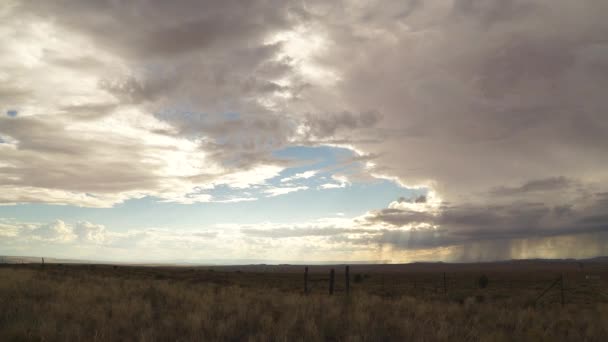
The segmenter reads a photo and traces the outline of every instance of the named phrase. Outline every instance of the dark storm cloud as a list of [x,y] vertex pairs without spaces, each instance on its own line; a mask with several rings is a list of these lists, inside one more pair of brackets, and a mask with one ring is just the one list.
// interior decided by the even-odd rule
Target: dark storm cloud
[[568,188],[574,184],[573,180],[568,179],[564,177],[555,177],[551,178],[530,181],[518,187],[499,187],[492,190],[491,193],[497,195],[515,195],[524,194],[532,192],[552,191],[559,190],[563,190]]
[[376,234],[372,234],[351,238],[341,238],[341,241],[357,245],[388,245],[394,248],[404,250],[416,250],[456,245],[464,241],[452,238],[440,230],[425,228],[415,228],[410,230],[392,229],[384,229],[376,232]]
[[[608,148],[608,102],[600,90],[608,86],[608,42],[605,38],[608,27],[601,14],[608,9],[604,1],[488,1],[464,0],[459,1],[424,1],[415,6],[406,2],[398,4],[399,10],[386,11],[378,5],[348,6],[349,2],[319,6],[320,22],[333,41],[340,42],[322,60],[333,67],[342,78],[336,99],[349,105],[350,112],[370,109],[382,114],[377,130],[384,132],[381,143],[357,142],[356,147],[374,156],[375,169],[380,173],[397,175],[406,184],[425,184],[439,193],[444,203],[434,210],[410,210],[403,204],[372,212],[362,224],[390,226],[383,234],[352,238],[364,244],[374,242],[409,249],[467,245],[461,257],[468,260],[487,257],[508,256],[520,241],[592,234],[605,240],[607,224],[604,213],[607,209],[600,192],[606,191],[608,160],[604,156]],[[400,229],[405,225],[415,225],[412,230]],[[403,19],[393,13],[408,13]],[[400,199],[409,205],[417,201]]]
[[230,46],[240,45],[246,42],[259,40],[267,33],[277,29],[288,28],[291,23],[287,16],[297,16],[299,11],[292,2],[286,1],[278,3],[271,1],[224,1],[212,3],[186,0],[173,2],[140,0],[128,2],[124,1],[86,1],[60,0],[41,3],[34,1],[22,1],[20,9],[34,15],[55,20],[71,30],[83,33],[116,52],[134,58],[164,58],[195,51],[208,50],[214,45],[220,45],[220,49]]
[[369,111],[356,114],[350,112],[332,113],[327,113],[320,115],[307,115],[306,117],[305,124],[308,130],[307,134],[313,137],[322,138],[333,137],[340,130],[352,131],[358,128],[370,128],[375,126],[381,119],[381,115],[376,112]]
[[604,193],[596,193],[559,206],[554,206],[541,203],[519,202],[502,205],[480,205],[470,204],[441,206],[436,213],[421,212],[405,209],[391,208],[375,211],[365,218],[364,224],[386,224],[396,228],[413,225],[413,229],[386,229],[381,236],[374,237],[374,241],[381,244],[387,244],[406,249],[414,249],[457,245],[480,242],[533,238],[556,236],[566,236],[589,233],[608,233],[608,227],[608,202]]
[[333,66],[342,77],[338,98],[355,111],[367,108],[382,114],[379,129],[391,129],[381,144],[357,144],[358,149],[379,155],[375,161],[378,167],[398,176],[407,184],[430,184],[447,198],[482,192],[501,187],[512,188],[519,184],[546,178],[557,172],[567,179],[576,179],[587,185],[600,179],[606,181],[606,159],[602,156],[608,148],[608,131],[607,102],[600,90],[608,86],[606,33],[608,26],[601,15],[608,7],[604,1],[514,1],[426,1],[412,9],[403,20],[386,14],[379,6],[352,6],[339,17],[340,5],[326,7],[323,14],[334,19],[325,26],[330,37],[339,44],[323,58],[323,62]]
[[386,208],[388,209],[383,209],[373,212],[372,216],[367,218],[367,221],[371,223],[387,223],[396,226],[401,226],[412,223],[420,223],[427,222],[431,220],[431,215],[428,213],[409,210],[405,210],[392,208]]
[[499,1],[497,0],[482,1],[478,0],[458,0],[453,2],[453,10],[452,14],[455,20],[461,19],[464,20],[473,20],[482,25],[492,25],[522,17],[541,9],[538,4],[530,1],[508,0]]

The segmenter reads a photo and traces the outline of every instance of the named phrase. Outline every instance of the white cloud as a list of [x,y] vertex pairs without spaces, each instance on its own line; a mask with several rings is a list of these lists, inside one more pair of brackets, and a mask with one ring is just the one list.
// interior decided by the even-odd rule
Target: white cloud
[[308,188],[307,186],[298,186],[296,187],[272,187],[264,190],[264,192],[268,194],[270,198],[271,197],[287,194],[293,192],[309,189]]
[[267,180],[276,177],[283,169],[282,167],[275,165],[261,165],[246,171],[237,171],[221,177],[212,184],[217,185],[227,185],[233,188],[240,189],[244,189],[256,184],[262,184]]
[[13,238],[17,236],[18,236],[20,230],[23,225],[22,223],[18,223],[13,221],[14,220],[9,220],[0,218],[0,235],[4,238]]
[[346,176],[340,175],[332,175],[332,179],[338,182],[339,183],[326,183],[319,186],[319,188],[323,189],[327,189],[344,188],[350,185],[351,183]]
[[105,227],[102,225],[95,224],[85,221],[77,222],[72,228],[73,232],[77,237],[80,242],[93,243],[98,243],[96,244],[104,243],[107,239],[107,233]]
[[330,183],[326,183],[319,186],[322,189],[329,189],[340,188],[345,187],[340,184]]
[[255,197],[234,197],[236,198],[232,198],[220,200],[216,200],[215,202],[222,203],[233,203],[244,202],[255,201],[259,199]]
[[284,178],[279,181],[283,182],[289,182],[300,179],[308,179],[315,176],[319,171],[317,170],[311,170],[300,173],[298,173],[292,176]]
[[55,222],[37,226],[33,228],[26,232],[22,231],[20,233],[24,233],[29,237],[38,240],[53,242],[63,242],[61,243],[69,242],[75,240],[76,236],[73,231],[73,228],[64,222],[60,220],[56,220]]

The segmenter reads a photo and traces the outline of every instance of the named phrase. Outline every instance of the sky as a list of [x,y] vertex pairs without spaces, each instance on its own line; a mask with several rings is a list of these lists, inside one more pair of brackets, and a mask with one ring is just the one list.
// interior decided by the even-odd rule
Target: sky
[[0,8],[0,254],[128,262],[242,263],[253,262],[404,262],[425,261],[470,262],[531,258],[587,258],[608,254],[608,44],[608,3],[604,0],[542,0],[262,1],[51,0],[47,1],[4,0]]

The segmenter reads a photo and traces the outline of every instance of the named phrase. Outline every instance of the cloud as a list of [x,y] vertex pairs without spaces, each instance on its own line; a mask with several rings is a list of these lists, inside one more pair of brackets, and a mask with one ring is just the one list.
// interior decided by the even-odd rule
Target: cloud
[[300,228],[281,227],[277,228],[264,229],[248,228],[241,229],[242,233],[248,236],[271,238],[294,238],[298,237],[333,236],[347,234],[356,234],[373,232],[375,231],[370,229],[356,228],[321,227],[317,228],[318,227]]
[[[608,232],[608,217],[604,213],[608,208],[605,193],[596,193],[591,195],[579,198],[573,202],[555,206],[542,203],[519,202],[506,205],[448,204],[443,204],[435,211],[417,211],[406,208],[389,208],[370,212],[360,220],[364,224],[371,226],[381,225],[387,229],[376,242],[390,244],[400,248],[411,249],[459,245],[470,243],[497,241],[508,243],[512,240],[556,236],[569,236],[579,234]],[[406,230],[391,230],[404,227]]]
[[298,173],[292,176],[281,179],[281,182],[290,182],[294,180],[303,179],[308,179],[315,176],[319,171],[317,170],[311,170],[300,173]]
[[[21,134],[18,147],[29,147],[30,157],[16,173],[37,169],[58,169],[65,161],[33,163],[44,152],[78,152],[78,161],[94,155],[104,156],[107,165],[120,166],[127,162],[130,170],[114,176],[116,184],[79,177],[83,189],[99,184],[113,193],[108,205],[133,196],[163,194],[167,183],[183,196],[193,187],[212,184],[217,175],[279,164],[272,152],[294,144],[339,144],[375,157],[368,171],[413,186],[430,186],[447,199],[477,195],[557,176],[587,184],[606,184],[604,152],[608,146],[605,98],[601,91],[607,85],[605,44],[602,33],[608,27],[600,14],[607,4],[599,0],[583,4],[566,1],[466,1],[407,1],[389,6],[343,2],[330,5],[320,2],[271,4],[254,0],[245,5],[230,1],[208,7],[192,0],[169,6],[159,2],[130,4],[129,11],[110,2],[71,4],[58,0],[41,5],[26,1],[2,6],[2,64],[9,72],[3,77],[0,94],[13,94],[5,110],[20,110],[16,121],[25,126],[34,123],[52,133],[49,137]],[[176,154],[195,162],[167,166],[187,169],[197,182],[185,181],[174,173],[150,172],[174,159]],[[38,200],[44,202],[46,190],[74,192],[66,181],[41,182]],[[105,137],[90,129],[101,126],[139,128],[141,140],[125,136],[126,130],[104,129]],[[171,147],[160,152],[145,142],[155,139]],[[115,160],[113,149],[120,149],[132,155]],[[150,164],[150,154],[160,155],[153,168]],[[90,162],[97,167],[103,164],[100,157]],[[94,122],[89,127],[76,121]]]
[[327,189],[340,188],[343,187],[339,184],[330,183],[326,183],[319,186],[322,189]]
[[[193,0],[167,6],[159,2],[131,4],[129,11],[110,2],[72,4],[63,0],[40,5],[25,1],[5,4],[0,13],[4,25],[0,35],[3,54],[0,63],[7,72],[0,81],[0,94],[7,113],[19,112],[19,116],[0,120],[2,142],[12,138],[10,146],[1,146],[0,155],[9,165],[2,170],[7,190],[0,203],[42,202],[108,207],[128,199],[149,196],[185,203],[211,200],[192,189],[228,184],[237,189],[263,183],[275,172],[261,173],[259,169],[282,168],[284,162],[273,156],[274,152],[286,146],[348,140],[359,131],[365,131],[379,122],[380,115],[374,111],[349,111],[342,108],[308,107],[314,102],[301,96],[306,89],[320,90],[325,87],[324,67],[317,58],[329,48],[324,34],[312,26],[310,13],[302,4],[287,2],[280,5],[255,0],[245,5],[230,1],[206,7]],[[340,131],[350,137],[334,137]]]
[[73,226],[72,230],[77,237],[79,241],[83,242],[98,243],[102,243],[106,241],[107,237],[107,233],[105,227],[102,225],[97,225],[86,221],[82,221]]
[[[284,241],[275,229],[282,227],[276,224],[220,225],[200,229],[142,228],[127,230],[111,230],[100,225],[89,222],[68,223],[61,221],[46,223],[27,223],[4,219],[0,219],[0,247],[10,255],[34,255],[77,259],[106,260],[142,262],[209,262],[213,260],[247,259],[304,260],[303,255],[307,254],[318,260],[327,260],[326,252],[333,253],[336,247],[324,241],[312,241],[317,237],[323,239],[327,238],[331,231],[320,234],[313,230],[307,233],[286,230],[283,234]],[[300,226],[318,227],[321,231],[338,222],[332,218],[325,221],[305,222]],[[270,229],[271,236],[263,232],[255,229]],[[352,233],[358,230],[347,229],[339,233]],[[317,249],[312,248],[313,243],[317,245]]]
[[339,113],[325,113],[313,115],[308,114],[299,130],[299,134],[304,134],[307,138],[312,140],[333,137],[340,131],[352,132],[354,130],[358,128],[370,128],[376,125],[381,120],[379,113],[375,112],[363,112],[359,114],[355,114],[348,112],[341,112]]
[[5,230],[13,231],[14,233],[9,236],[13,239],[18,239],[24,241],[37,241],[45,243],[55,243],[68,244],[73,243],[96,244],[102,244],[107,242],[108,234],[103,225],[98,225],[85,221],[80,221],[73,224],[67,223],[62,220],[58,220],[48,223],[23,223],[12,220],[4,220],[3,225]]
[[255,201],[258,199],[254,197],[237,197],[235,198],[231,198],[223,200],[217,200],[214,202],[223,203],[233,203],[242,202]]
[[268,194],[270,198],[271,197],[282,195],[289,193],[303,190],[307,190],[309,188],[306,186],[297,186],[295,187],[271,187],[263,191]]
[[[608,122],[604,113],[608,103],[599,90],[607,85],[605,43],[601,36],[608,27],[599,14],[607,5],[599,0],[577,5],[567,1],[426,1],[416,6],[404,1],[390,11],[373,3],[358,6],[344,2],[336,6],[310,5],[315,22],[334,45],[320,57],[324,65],[340,76],[340,84],[321,96],[313,88],[301,94],[319,108],[338,107],[353,113],[370,110],[381,116],[368,136],[380,137],[366,143],[344,126],[345,130],[317,129],[337,139],[350,139],[358,150],[375,155],[371,172],[395,176],[404,184],[430,186],[448,200],[466,196],[469,201],[487,202],[490,189],[511,188],[518,184],[549,178],[575,179],[587,186],[606,184],[604,151],[608,148]],[[318,127],[326,127],[321,119]],[[345,116],[344,122],[354,122]],[[408,13],[398,17],[394,13]]]
[[[43,252],[50,246],[63,246],[66,252],[71,252],[83,248],[89,249],[94,252],[99,252],[94,248],[110,248],[127,249],[139,247],[146,248],[161,248],[171,250],[173,254],[178,250],[177,245],[182,247],[186,245],[192,248],[196,245],[205,246],[207,242],[219,236],[217,231],[200,229],[186,230],[179,230],[156,228],[144,228],[125,231],[108,230],[105,226],[86,221],[80,221],[69,223],[62,220],[57,220],[47,223],[27,222],[5,219],[0,219],[0,236],[7,238],[2,242],[11,246],[16,243],[22,247],[31,247],[30,253],[36,254],[33,250],[38,249],[38,253]],[[95,256],[100,257],[101,253]]]
[[551,178],[536,180],[529,181],[522,185],[518,187],[504,187],[504,186],[493,189],[491,193],[499,196],[524,194],[532,192],[537,192],[561,190],[566,189],[573,185],[573,181],[564,177],[555,177]]
[[[0,15],[4,24],[0,34],[2,48],[0,63],[7,72],[0,81],[0,94],[7,116],[0,119],[2,174],[0,203],[38,202],[107,207],[131,198],[150,196],[177,202],[208,201],[207,197],[190,195],[194,188],[208,188],[223,183],[239,188],[261,183],[282,171],[281,161],[269,156],[272,151],[286,142],[291,120],[277,115],[259,103],[258,98],[272,96],[285,90],[274,81],[289,73],[290,67],[277,58],[281,44],[269,45],[264,42],[269,33],[289,27],[287,14],[297,16],[297,8],[271,5],[261,2],[244,5],[235,3],[202,8],[199,2],[186,2],[168,7],[157,2],[152,4],[134,3],[131,12],[107,2],[73,4],[60,1],[39,6],[26,1],[4,4]],[[224,118],[228,112],[241,113],[241,119],[233,121]],[[244,15],[243,9],[257,15]],[[248,48],[242,42],[252,42]]]
[[332,175],[332,179],[338,182],[339,183],[329,183],[321,184],[318,188],[325,189],[343,188],[345,187],[351,184],[351,183],[346,176],[340,175]]

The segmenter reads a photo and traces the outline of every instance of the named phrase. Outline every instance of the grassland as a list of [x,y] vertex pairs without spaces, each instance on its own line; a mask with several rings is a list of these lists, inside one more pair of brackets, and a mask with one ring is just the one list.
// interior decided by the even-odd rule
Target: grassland
[[[303,294],[303,266],[187,267],[134,267],[103,265],[0,265],[0,341],[314,341],[318,340],[349,341],[605,341],[608,336],[607,264],[549,263],[505,263],[474,265],[420,264],[416,265],[351,266],[351,295],[345,296],[343,267],[336,266],[336,292],[332,297],[327,294],[329,266],[310,267],[309,294]],[[561,290],[558,284],[537,301],[537,297],[563,273],[565,305],[561,305]],[[488,288],[480,289],[477,281],[481,273],[489,277]]]

